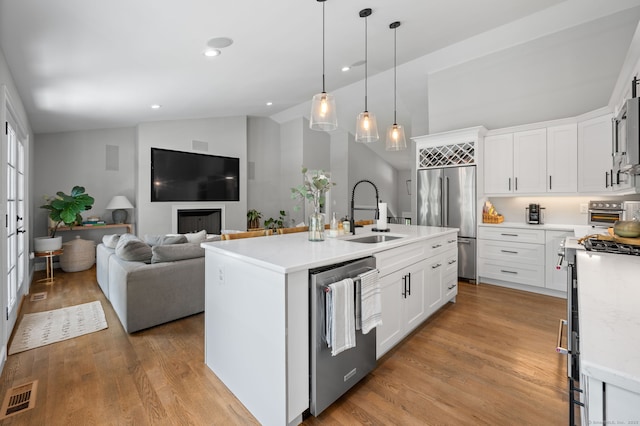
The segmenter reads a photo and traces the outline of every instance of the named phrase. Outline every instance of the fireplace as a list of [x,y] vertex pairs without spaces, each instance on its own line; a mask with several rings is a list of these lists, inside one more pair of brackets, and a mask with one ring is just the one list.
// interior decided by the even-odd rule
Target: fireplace
[[206,206],[179,206],[172,206],[172,225],[174,233],[182,234],[206,230],[207,234],[220,234],[223,228],[224,218],[224,206]]

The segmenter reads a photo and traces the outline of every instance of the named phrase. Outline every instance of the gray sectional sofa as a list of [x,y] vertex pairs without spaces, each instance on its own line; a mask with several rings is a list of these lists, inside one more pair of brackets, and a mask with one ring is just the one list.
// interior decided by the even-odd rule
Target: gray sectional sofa
[[188,242],[185,237],[179,238],[175,236],[140,239],[131,234],[125,234],[121,236],[105,236],[102,244],[98,244],[96,255],[97,281],[103,292],[112,305],[124,328],[129,334],[134,332],[204,311],[204,250],[200,246],[202,240],[191,238],[192,242]]

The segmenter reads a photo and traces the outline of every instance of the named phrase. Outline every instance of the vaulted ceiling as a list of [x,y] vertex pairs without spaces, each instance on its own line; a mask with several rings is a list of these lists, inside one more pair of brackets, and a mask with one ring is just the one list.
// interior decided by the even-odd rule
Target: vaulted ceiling
[[[189,0],[165,2],[154,0],[18,0],[0,0],[0,44],[35,133],[132,126],[145,121],[245,115],[270,117],[281,122],[300,115],[308,115],[309,99],[322,88],[322,2],[311,0],[241,1]],[[326,91],[337,93],[341,128],[354,132],[356,114],[364,107],[364,21],[357,13],[366,6],[374,10],[368,20],[369,102],[376,106],[381,132],[393,119],[393,32],[388,25],[395,20],[403,22],[398,31],[398,118],[414,136],[428,129],[428,76],[486,55],[556,33],[564,33],[568,44],[576,34],[566,29],[586,25],[601,18],[640,5],[640,1],[561,0],[393,0],[329,0],[324,3],[326,18]],[[588,53],[593,67],[582,71],[602,74],[602,66],[620,67],[623,57],[602,65],[603,45]],[[231,38],[234,44],[221,48],[222,55],[212,58],[202,55],[209,39],[221,37]],[[406,168],[408,159],[406,153],[387,157],[396,167]],[[628,45],[630,37],[628,30],[619,43]],[[380,146],[373,148],[383,156],[387,155]],[[150,109],[151,104],[161,104],[161,109]],[[354,64],[346,73],[341,67]]]

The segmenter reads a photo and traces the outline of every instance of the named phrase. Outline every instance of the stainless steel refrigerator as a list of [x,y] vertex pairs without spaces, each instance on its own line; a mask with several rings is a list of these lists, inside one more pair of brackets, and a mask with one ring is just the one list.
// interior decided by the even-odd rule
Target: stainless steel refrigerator
[[476,277],[476,166],[457,166],[452,167],[418,170],[417,183],[418,201],[418,225],[441,226],[459,228],[458,241],[458,277],[474,282]]

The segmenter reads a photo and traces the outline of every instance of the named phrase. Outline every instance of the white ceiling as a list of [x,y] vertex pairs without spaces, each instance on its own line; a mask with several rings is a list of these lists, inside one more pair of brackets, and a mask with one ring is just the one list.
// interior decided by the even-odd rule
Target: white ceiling
[[[280,122],[308,113],[310,97],[321,90],[322,4],[314,0],[238,1],[192,0],[158,2],[154,0],[0,0],[0,44],[35,133],[132,126],[141,122],[202,117],[248,116],[269,116]],[[598,0],[370,0],[326,1],[326,91],[338,94],[338,108],[350,113],[339,117],[341,128],[353,132],[357,112],[364,107],[363,66],[359,66],[344,74],[339,68],[364,60],[364,21],[357,13],[367,6],[374,10],[368,20],[370,105],[385,100],[376,112],[381,134],[393,118],[393,32],[387,25],[396,20],[403,22],[398,31],[398,75],[399,122],[417,134],[426,132],[427,75],[487,54],[639,5],[640,0],[618,0],[609,3]],[[213,37],[229,37],[235,42],[217,58],[207,58],[202,55],[206,42]],[[407,168],[407,153],[387,153],[379,145],[372,148],[398,168]],[[154,102],[163,106],[158,111],[149,108]]]

